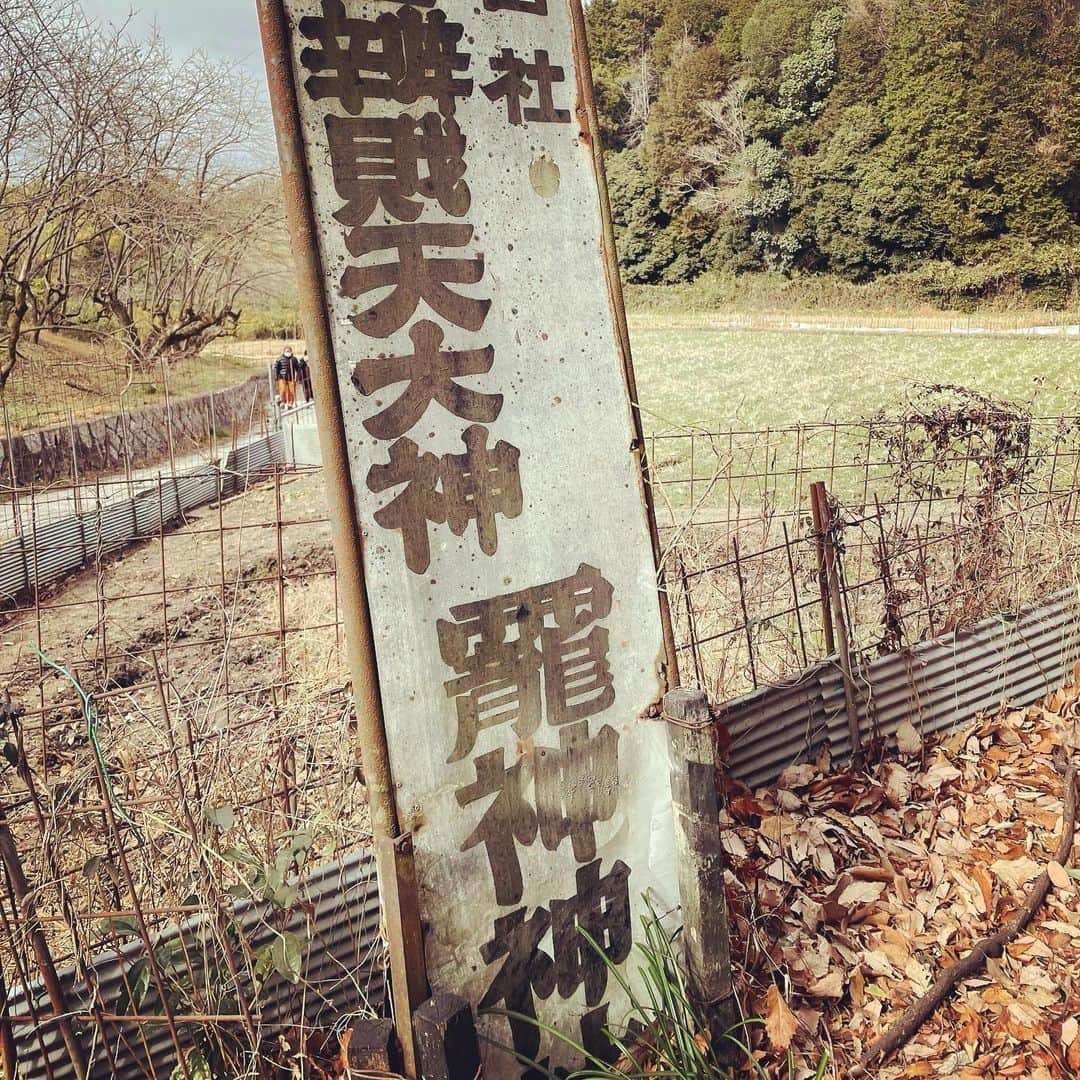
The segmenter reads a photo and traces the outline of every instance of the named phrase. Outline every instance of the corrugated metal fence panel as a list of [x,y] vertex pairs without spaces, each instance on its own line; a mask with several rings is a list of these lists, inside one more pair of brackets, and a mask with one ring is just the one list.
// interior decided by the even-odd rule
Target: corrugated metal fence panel
[[[1044,603],[1024,607],[1017,616],[988,619],[969,629],[874,660],[857,675],[862,691],[859,712],[860,730],[865,741],[878,736],[891,740],[901,720],[908,718],[927,735],[948,730],[1004,703],[1021,708],[1066,682],[1080,655],[1080,589],[1062,590]],[[717,711],[733,735],[729,773],[753,787],[771,784],[788,764],[811,758],[826,740],[835,761],[847,760],[851,752],[840,667],[834,663],[810,667],[795,684],[765,689],[727,703]]]
[[96,542],[102,555],[108,554],[124,546],[137,536],[137,516],[135,502],[129,498],[105,505],[92,516],[96,531],[91,533],[88,556],[92,560]]
[[82,524],[78,517],[70,517],[36,528],[32,536],[29,554],[29,571],[32,583],[35,578],[40,588],[82,566],[84,541]]
[[271,465],[285,461],[285,449],[284,432],[276,431],[266,437],[254,440],[230,452],[226,459],[225,470],[230,473],[236,486],[234,490],[242,490],[249,481]]
[[134,518],[134,536],[142,538],[156,535],[163,524],[171,520],[169,490],[170,481],[163,479],[136,494],[132,502]]
[[215,501],[218,495],[217,469],[211,467],[197,469],[176,478],[177,496],[180,510],[184,511]]
[[730,701],[717,710],[719,718],[727,725],[731,735],[730,773],[753,788],[772,781],[792,761],[813,756],[816,748],[827,740],[827,718],[821,694],[818,668],[810,668],[795,682],[778,687],[769,687]]
[[[314,870],[306,880],[304,900],[310,904],[310,916],[297,910],[282,929],[292,930],[310,939],[300,981],[294,986],[276,975],[266,982],[260,998],[258,1020],[264,1028],[279,1024],[296,1025],[302,1017],[307,1026],[329,1026],[344,1016],[370,1008],[381,1012],[385,993],[382,953],[379,937],[379,903],[373,856],[369,849]],[[127,1079],[148,1076],[169,1077],[176,1063],[176,1054],[167,1027],[163,1024],[125,1024],[111,1030],[111,1045],[118,1064],[115,1074],[99,1044],[91,1072],[93,1080]],[[112,1009],[123,993],[123,973],[144,954],[141,943],[134,941],[117,951],[97,955],[91,960],[104,1009]],[[272,942],[277,931],[265,908],[239,903],[232,908],[231,917],[255,953]],[[38,1036],[28,1025],[15,1026],[21,1080],[42,1080],[48,1075]],[[44,1025],[41,1033],[55,1080],[67,1080],[75,1075],[54,1025]],[[86,1009],[86,987],[71,968],[60,975],[73,1010]],[[183,942],[194,963],[200,951],[202,921],[191,921],[183,925]],[[11,1011],[17,1014],[27,1012],[21,994],[11,993]],[[41,984],[31,987],[41,1010],[50,1008]],[[180,932],[175,927],[157,939],[161,943],[176,939]],[[190,1043],[193,1029],[181,1026],[183,1042]],[[89,1031],[84,1038],[88,1051],[94,1041]]]
[[14,600],[17,595],[29,587],[24,540],[20,535],[0,545],[0,600],[7,602]]
[[[94,562],[99,551],[102,556],[115,552],[135,540],[157,534],[162,525],[176,520],[182,512],[215,501],[219,496],[217,468],[204,465],[185,474],[149,482],[133,497],[108,502],[100,508],[43,525],[30,533],[0,544],[0,603],[10,603],[36,582],[42,588]],[[284,463],[284,434],[280,430],[251,442],[229,453],[221,480],[221,496],[227,496],[244,489],[248,481],[275,463]]]

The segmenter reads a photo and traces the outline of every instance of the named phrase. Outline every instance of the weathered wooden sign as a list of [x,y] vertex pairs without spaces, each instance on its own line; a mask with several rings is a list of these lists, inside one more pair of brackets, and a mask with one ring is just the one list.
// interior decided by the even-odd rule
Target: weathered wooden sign
[[[605,1024],[619,1025],[625,1002],[582,930],[618,965],[628,960],[646,892],[673,900],[665,731],[647,712],[662,697],[663,633],[636,441],[602,241],[601,201],[585,104],[589,76],[576,13],[566,0],[285,0],[293,75],[357,514],[364,538],[364,576],[398,819],[413,835],[431,986],[464,994],[484,1010],[506,1010],[550,1023],[593,1048]],[[560,1061],[572,1056],[525,1019],[486,1019],[486,1034],[526,1059]],[[487,1076],[521,1072],[511,1055],[490,1051]]]

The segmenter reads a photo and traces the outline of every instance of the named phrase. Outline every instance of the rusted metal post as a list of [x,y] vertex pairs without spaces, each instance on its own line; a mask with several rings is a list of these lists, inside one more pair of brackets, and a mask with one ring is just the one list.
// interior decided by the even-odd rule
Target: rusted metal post
[[[368,793],[378,874],[389,936],[403,945],[390,956],[395,983],[408,985],[410,973],[425,966],[418,922],[415,935],[403,933],[400,903],[416,906],[415,881],[399,881],[393,841],[400,833],[384,725],[370,614],[365,587],[362,539],[349,470],[344,420],[318,245],[317,225],[304,162],[305,154],[290,55],[289,27],[283,0],[258,0],[258,12],[302,316],[309,350],[324,476],[343,609],[358,735]],[[404,1014],[396,1020],[411,1049],[412,1018],[406,997]],[[414,896],[402,898],[402,890],[412,888]]]
[[377,848],[382,848],[379,866],[392,866],[394,872],[379,880],[384,913],[391,912],[396,917],[386,920],[392,976],[392,991],[395,1021],[407,1076],[419,1077],[413,1020],[413,1013],[429,996],[423,953],[417,882],[411,834],[405,834],[394,839],[383,837],[377,841]]
[[657,528],[649,462],[647,456],[620,275],[611,207],[606,180],[605,162],[596,103],[583,6],[581,0],[569,0],[575,58],[579,70],[577,116],[582,132],[582,139],[587,141],[591,151],[599,198],[602,229],[601,246],[608,292],[629,400],[634,441],[630,449],[637,454],[641,477],[643,497],[657,574],[658,594],[667,665],[666,682],[669,687],[679,686],[678,659],[668,596],[663,571],[663,552]]
[[720,1046],[722,1035],[738,1022],[738,1005],[732,987],[729,935],[724,884],[724,859],[720,841],[719,802],[716,779],[712,720],[706,695],[700,690],[679,688],[666,693],[663,704],[667,724],[671,783],[675,820],[675,836],[683,927],[684,950],[690,993],[707,1018],[715,1046]]
[[4,1080],[15,1080],[17,1073],[17,1053],[10,1014],[10,1005],[7,985],[4,977],[2,964],[0,966],[0,1064],[2,1064]]
[[831,603],[844,691],[845,709],[853,755],[857,761],[863,751],[859,722],[856,686],[853,675],[852,655],[840,584],[838,555],[835,537],[835,521],[824,483],[818,482],[812,486],[812,497],[816,507],[815,519],[822,522],[820,537],[829,599]]
[[69,1018],[69,1007],[44,933],[38,918],[35,905],[2,804],[0,802],[0,862],[4,867],[15,898],[20,908],[27,935],[30,939],[41,976],[65,1047],[69,1054],[77,1080],[86,1080],[87,1069],[82,1043],[75,1034]]
[[836,649],[828,587],[825,551],[825,536],[826,528],[822,505],[819,496],[825,492],[824,482],[816,482],[811,485],[811,494],[810,498],[813,524],[813,529],[818,568],[818,579],[821,603],[822,623],[827,656],[833,655]]

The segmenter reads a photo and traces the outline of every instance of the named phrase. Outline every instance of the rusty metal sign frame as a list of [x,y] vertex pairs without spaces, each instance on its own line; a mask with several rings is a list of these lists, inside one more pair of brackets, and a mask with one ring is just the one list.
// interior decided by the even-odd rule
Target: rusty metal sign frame
[[[415,931],[416,897],[401,897],[402,886],[416,888],[415,873],[402,866],[402,853],[412,849],[403,833],[395,799],[365,578],[363,536],[353,495],[344,420],[313,198],[306,164],[301,116],[290,54],[290,28],[284,0],[256,0],[289,228],[292,241],[302,320],[307,334],[334,549],[337,562],[360,747],[369,794],[377,873],[384,902],[383,919],[390,945],[396,1028],[405,1053],[408,1076],[415,1076],[411,1013],[427,983],[423,943]],[[633,442],[630,448],[638,464],[641,496],[653,551],[663,643],[661,682],[667,690],[679,684],[676,652],[668,599],[661,575],[662,563],[614,237],[581,0],[569,0],[577,81],[577,115],[583,142],[588,142],[599,198],[602,229],[600,252],[630,413]]]

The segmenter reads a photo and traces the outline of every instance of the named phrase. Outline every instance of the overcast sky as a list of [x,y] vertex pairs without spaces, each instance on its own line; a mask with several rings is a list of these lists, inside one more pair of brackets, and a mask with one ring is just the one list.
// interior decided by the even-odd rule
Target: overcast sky
[[212,56],[223,56],[243,63],[254,74],[264,79],[255,0],[82,0],[83,7],[89,16],[102,21],[120,24],[134,11],[136,15],[131,27],[135,32],[147,31],[156,22],[165,41],[176,54],[182,56],[201,49]]

